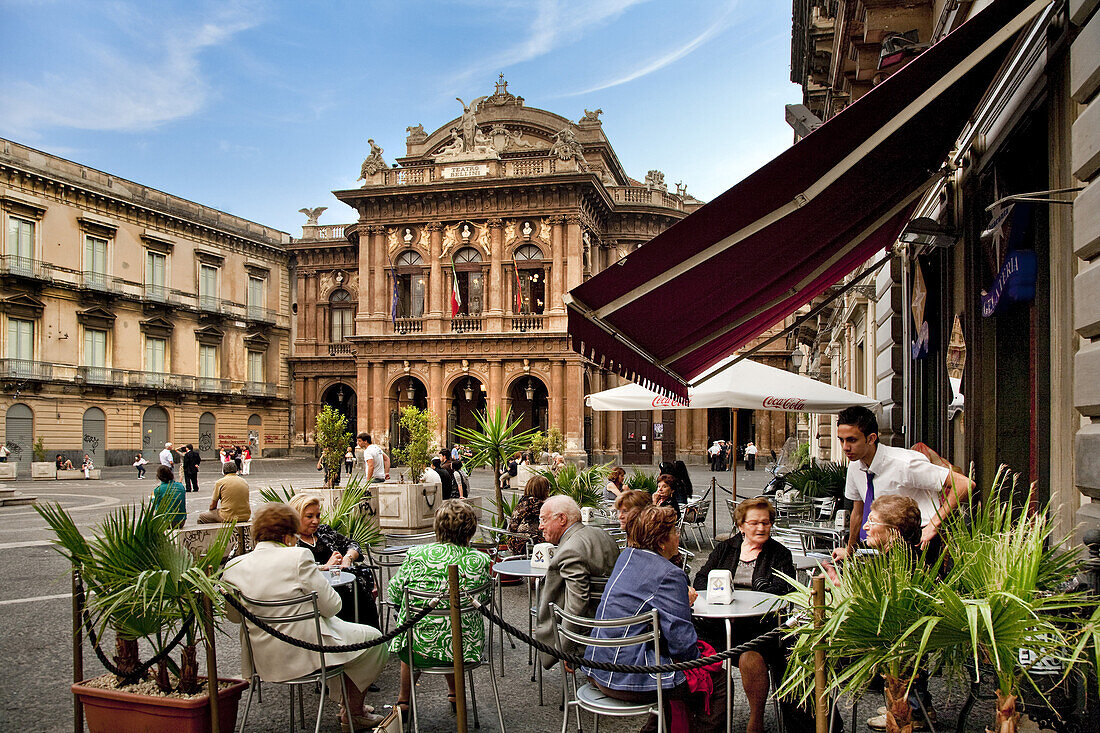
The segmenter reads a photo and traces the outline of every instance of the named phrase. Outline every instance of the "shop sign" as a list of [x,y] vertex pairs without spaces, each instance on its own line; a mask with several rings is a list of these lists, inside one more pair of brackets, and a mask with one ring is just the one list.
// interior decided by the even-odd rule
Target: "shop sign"
[[1006,303],[1029,301],[1035,297],[1035,292],[1037,269],[1037,258],[1034,250],[1015,250],[1007,255],[998,276],[989,291],[982,294],[982,316],[987,317],[994,315],[1004,308]]

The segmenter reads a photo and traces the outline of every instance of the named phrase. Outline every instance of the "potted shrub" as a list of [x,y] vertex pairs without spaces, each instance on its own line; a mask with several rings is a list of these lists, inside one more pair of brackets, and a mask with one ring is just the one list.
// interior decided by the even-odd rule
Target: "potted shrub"
[[56,479],[56,464],[52,461],[48,460],[48,455],[43,437],[39,436],[32,445],[32,454],[33,460],[31,466],[31,479]]
[[495,490],[495,499],[494,504],[498,512],[498,521],[505,522],[506,518],[503,514],[503,494],[500,484],[499,477],[509,458],[517,452],[528,449],[537,430],[518,431],[523,417],[513,419],[511,411],[504,412],[499,407],[492,411],[474,413],[478,427],[476,430],[458,426],[455,431],[460,440],[474,452],[469,462],[470,467],[491,466]]
[[[1017,699],[1023,689],[1043,700],[1043,690],[1028,667],[1040,658],[1060,666],[1062,679],[1071,674],[1088,648],[1096,665],[1100,639],[1100,612],[1096,600],[1063,590],[1079,568],[1075,554],[1047,545],[1052,527],[1046,510],[1033,510],[1030,495],[1021,508],[1013,506],[1010,474],[1002,466],[987,499],[979,507],[971,503],[969,520],[955,513],[941,527],[945,554],[953,559],[953,566],[944,573],[938,564],[927,564],[902,548],[837,568],[838,580],[826,602],[826,622],[817,630],[810,621],[794,628],[795,646],[779,694],[808,698],[814,681],[813,650],[821,643],[827,649],[826,689],[860,695],[876,673],[886,676],[887,730],[893,733],[911,729],[910,708],[906,698],[916,670],[943,668],[947,674],[959,674],[962,670],[992,668],[998,685],[994,732],[1014,733],[1018,722]],[[800,607],[809,605],[809,590],[800,586],[787,598]]]
[[424,531],[431,528],[439,496],[439,485],[421,483],[424,473],[435,453],[433,440],[438,424],[436,416],[428,410],[421,410],[411,405],[402,411],[400,426],[408,432],[409,439],[405,447],[394,451],[394,460],[407,467],[409,482],[387,482],[379,485],[379,524],[385,530],[404,532]]
[[[145,501],[140,507],[125,506],[109,514],[91,537],[85,537],[65,510],[56,504],[40,504],[35,507],[54,534],[55,549],[73,563],[88,590],[87,607],[91,625],[101,641],[109,628],[115,639],[114,664],[119,674],[110,673],[74,684],[71,689],[83,705],[88,728],[93,733],[166,730],[175,733],[210,730],[209,703],[205,681],[197,675],[196,645],[200,641],[209,642],[202,619],[204,597],[209,599],[216,615],[223,613],[223,602],[216,584],[221,572],[221,563],[233,534],[233,526],[226,527],[203,554],[197,558],[173,540],[172,513]],[[239,679],[219,679],[219,720],[222,730],[231,730],[235,724],[237,704],[248,683]],[[139,640],[145,640],[159,658],[178,634],[182,639],[178,658],[169,653],[147,672],[139,658]]]
[[317,416],[315,427],[315,441],[321,452],[319,463],[324,472],[324,485],[326,489],[331,489],[338,485],[342,467],[343,458],[347,448],[351,442],[351,434],[348,430],[347,419],[344,415],[327,404]]
[[611,463],[582,468],[567,462],[556,474],[548,469],[539,469],[536,473],[547,478],[550,483],[550,493],[569,496],[581,507],[600,507],[604,489],[607,482]]

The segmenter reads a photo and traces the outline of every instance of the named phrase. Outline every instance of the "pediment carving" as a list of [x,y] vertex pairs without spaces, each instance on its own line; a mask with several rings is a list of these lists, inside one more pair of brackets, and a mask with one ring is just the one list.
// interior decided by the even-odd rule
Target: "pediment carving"
[[116,317],[114,313],[104,308],[97,306],[93,306],[82,311],[78,311],[76,315],[78,322],[86,327],[103,330],[109,330],[113,327]]
[[198,342],[205,345],[218,346],[222,344],[224,336],[224,331],[212,325],[195,330],[195,337]]
[[26,294],[20,294],[1,300],[0,301],[0,311],[4,312],[11,316],[19,318],[33,319],[38,318],[42,315],[44,308],[44,302],[33,296]]
[[158,316],[140,322],[139,326],[142,332],[149,336],[164,338],[170,337],[174,329],[174,324],[170,321],[162,317]]

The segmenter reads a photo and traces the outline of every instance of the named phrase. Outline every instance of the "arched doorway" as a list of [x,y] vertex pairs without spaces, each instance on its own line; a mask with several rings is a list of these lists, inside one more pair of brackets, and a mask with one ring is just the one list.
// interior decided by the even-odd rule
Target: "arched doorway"
[[[262,423],[261,417],[257,414],[252,414],[248,420],[248,445],[253,457],[261,457],[262,451],[260,439]],[[350,429],[354,432],[354,425],[350,425]]]
[[548,425],[548,391],[545,385],[538,377],[530,376],[524,376],[513,382],[509,391],[509,396],[513,418],[524,418],[517,429],[521,431],[535,429],[546,432]]
[[452,386],[450,407],[447,417],[447,447],[449,448],[459,441],[456,436],[456,427],[462,427],[472,429],[477,429],[477,423],[475,417],[475,412],[485,413],[486,405],[486,394],[485,387],[480,380],[475,377],[468,376],[457,380]]
[[10,406],[6,413],[6,444],[11,452],[9,461],[16,464],[20,475],[30,478],[31,463],[33,458],[33,413],[30,407],[21,403],[17,403]]
[[420,379],[411,375],[398,379],[392,386],[387,400],[390,407],[390,423],[389,427],[390,445],[391,450],[404,448],[408,441],[408,436],[406,431],[400,427],[400,421],[401,411],[410,405],[422,410],[427,408],[427,392],[426,387]]
[[[344,383],[336,383],[326,389],[322,397],[322,404],[327,405],[344,415],[347,420],[347,430],[352,433],[356,433],[357,401],[355,390]],[[308,426],[312,430],[314,425]]]
[[210,412],[204,412],[199,419],[199,436],[197,448],[201,459],[207,459],[212,461],[217,459],[218,455],[217,451],[219,447],[216,440],[216,418],[214,414]]
[[82,429],[83,433],[82,444],[82,451],[92,459],[93,465],[100,467],[106,465],[105,425],[105,414],[103,410],[97,407],[90,407],[83,413]]
[[144,411],[142,422],[142,455],[150,462],[158,463],[158,456],[168,438],[169,420],[167,411],[159,406],[151,406]]

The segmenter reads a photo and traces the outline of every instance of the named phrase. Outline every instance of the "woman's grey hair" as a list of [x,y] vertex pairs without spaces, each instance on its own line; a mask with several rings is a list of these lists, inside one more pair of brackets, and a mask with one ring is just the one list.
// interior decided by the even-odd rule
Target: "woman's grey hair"
[[434,521],[434,530],[438,541],[466,547],[477,530],[477,518],[472,507],[464,499],[449,499],[444,501],[435,514]]

